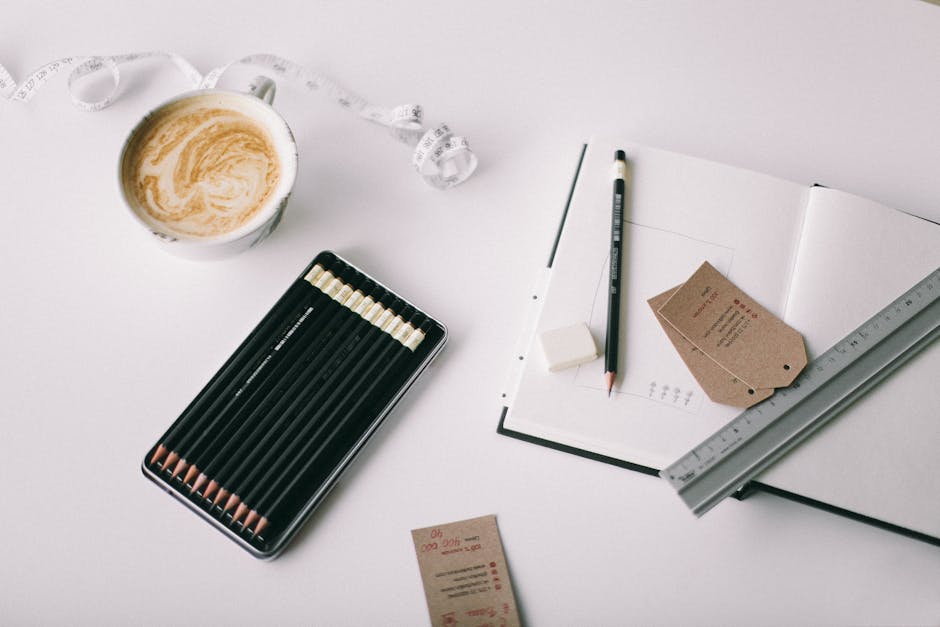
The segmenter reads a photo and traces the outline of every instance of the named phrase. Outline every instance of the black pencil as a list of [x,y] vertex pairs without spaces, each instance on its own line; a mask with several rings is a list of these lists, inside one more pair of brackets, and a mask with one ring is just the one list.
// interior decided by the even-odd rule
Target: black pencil
[[[346,415],[348,406],[358,407],[368,399],[359,393],[369,383],[388,385],[386,380],[376,380],[375,376],[377,372],[385,373],[387,365],[403,353],[409,353],[404,347],[404,342],[415,330],[411,320],[395,326],[390,334],[383,334],[353,366],[353,370],[344,377],[345,381],[341,393],[335,394],[326,402],[313,409],[311,415],[303,421],[304,429],[292,442],[291,449],[278,459],[278,464],[268,468],[264,476],[256,482],[251,491],[246,494],[240,512],[248,513],[242,528],[248,529],[259,517],[258,503],[265,502],[278,492],[278,486],[282,485],[293,476],[293,472],[318,442],[331,435],[336,419]],[[415,312],[409,308],[409,317]],[[239,515],[233,519],[238,522]],[[425,316],[419,316],[423,322]]]
[[[225,444],[229,442],[259,407],[263,406],[275,392],[281,381],[299,368],[303,355],[316,348],[319,339],[323,338],[324,323],[333,313],[331,303],[327,300],[330,296],[321,290],[323,295],[315,309],[311,303],[251,375],[245,384],[235,392],[228,405],[223,408],[215,421],[216,428],[207,428],[191,446],[188,456],[190,465],[183,480],[184,486],[193,480],[191,493],[196,491],[208,480],[207,465]],[[355,281],[358,271],[348,268],[336,278],[335,282],[342,286],[348,285],[348,281]]]
[[[267,423],[291,397],[293,388],[309,377],[326,355],[333,336],[329,327],[321,323],[317,328],[318,334],[305,343],[302,358],[296,360],[270,391],[266,398],[266,402],[254,407],[237,428],[206,464],[193,486],[193,491],[198,490],[208,479],[209,483],[203,494],[204,498],[211,498],[220,486],[219,481],[227,476],[232,463],[254,447],[257,437],[267,429]],[[324,314],[336,318],[341,318],[343,303],[352,300],[353,293],[362,296],[362,289],[352,289],[353,285],[363,285],[367,291],[373,285],[371,281],[365,281],[358,271],[347,284],[348,290],[343,289],[332,298],[337,304]]]
[[[315,435],[307,440],[301,451],[291,456],[292,462],[284,471],[280,480],[272,485],[269,490],[258,498],[258,509],[253,510],[254,518],[247,518],[244,527],[248,530],[257,518],[257,524],[252,532],[258,536],[269,524],[270,516],[293,491],[319,460],[321,455],[344,429],[348,423],[357,417],[359,409],[370,400],[378,389],[389,384],[388,375],[402,366],[413,355],[431,327],[431,322],[425,319],[417,329],[413,329],[407,336],[397,340],[400,345],[387,347],[388,359],[378,360],[356,380],[356,390],[348,396],[354,401],[350,407],[337,407],[323,422],[318,432],[331,428],[330,434],[321,440]],[[328,426],[338,417],[336,425]]]
[[[283,329],[281,334],[273,338],[265,350],[260,351],[257,359],[250,368],[244,370],[241,377],[235,380],[204,410],[195,423],[181,433],[180,442],[176,445],[162,468],[171,470],[172,479],[191,466],[190,459],[199,449],[207,434],[214,431],[231,406],[236,403],[238,398],[247,385],[259,385],[268,379],[271,371],[268,367],[273,356],[272,352],[278,344],[303,315],[302,310],[290,321],[290,325]],[[307,303],[313,303],[316,309],[320,310],[328,307],[329,299],[325,297],[321,291],[310,289]],[[321,273],[314,283],[330,282],[335,278],[330,270]],[[171,469],[170,461],[175,455],[178,459]],[[343,272],[348,267],[342,263]],[[256,381],[260,374],[261,379]]]
[[[240,507],[238,514],[244,513],[241,496],[251,491],[258,482],[259,475],[267,476],[268,472],[279,464],[304,431],[304,426],[312,411],[330,402],[332,398],[342,394],[343,380],[350,368],[354,367],[361,355],[372,347],[383,332],[374,324],[380,316],[388,317],[393,311],[392,306],[397,307],[403,302],[395,298],[387,308],[378,300],[369,311],[360,312],[364,317],[355,334],[325,372],[326,376],[310,383],[283,414],[271,431],[256,449],[264,454],[254,456],[242,463],[237,476],[233,476],[231,484],[238,489],[226,505],[226,512],[233,504]],[[383,297],[386,301],[390,294],[386,293]]]
[[[242,484],[243,490],[233,522],[237,522],[247,511],[246,503],[266,487],[285,464],[289,463],[294,450],[301,446],[317,424],[320,416],[343,400],[349,393],[350,384],[363,370],[362,364],[368,364],[390,344],[395,342],[388,330],[394,331],[404,323],[404,319],[390,306],[370,320],[372,326],[315,394],[304,405],[297,413],[291,424],[275,444],[267,457],[259,462]],[[392,305],[397,306],[402,302],[397,299]]]
[[[172,452],[179,442],[180,435],[194,426],[204,415],[203,410],[216,399],[219,394],[225,394],[224,388],[232,387],[242,375],[242,372],[251,366],[268,346],[272,335],[283,323],[283,316],[313,294],[309,284],[303,280],[297,280],[288,289],[213,377],[182,413],[180,417],[168,431],[150,458],[149,464],[153,465]],[[177,461],[178,457],[173,454],[173,458],[163,463],[164,469]],[[322,272],[324,268],[318,263],[314,268]]]
[[249,460],[267,450],[264,437],[273,429],[270,422],[291,409],[283,406],[293,401],[293,394],[297,388],[308,384],[311,376],[315,376],[333,356],[336,346],[345,341],[352,329],[362,322],[361,318],[337,301],[329,312],[330,320],[320,330],[320,336],[315,346],[309,347],[303,360],[295,364],[295,368],[282,379],[276,393],[279,398],[272,407],[257,407],[250,417],[251,432],[240,433],[240,438],[232,440],[223,448],[205,471],[205,475],[211,480],[204,494],[204,498],[209,498],[219,489],[214,504],[218,503],[227,496],[233,480],[238,479],[235,470],[240,462]]
[[607,328],[605,355],[605,381],[609,397],[616,377],[618,363],[621,281],[622,226],[624,201],[626,164],[624,151],[618,150],[615,155],[610,246],[610,259]]
[[[282,455],[285,447],[289,447],[298,427],[297,422],[308,406],[318,403],[329,390],[335,389],[335,384],[343,370],[344,363],[348,361],[356,345],[367,338],[374,327],[369,324],[369,318],[363,319],[363,315],[370,316],[387,309],[380,302],[388,299],[389,293],[383,289],[372,299],[364,300],[355,313],[336,335],[333,342],[322,351],[330,365],[324,370],[325,378],[319,377],[312,382],[308,381],[302,392],[283,410],[275,423],[253,449],[247,457],[236,460],[237,466],[223,482],[229,492],[223,513],[241,504],[241,496],[251,485],[253,480],[265,467],[270,465]],[[309,390],[315,388],[311,397]]]

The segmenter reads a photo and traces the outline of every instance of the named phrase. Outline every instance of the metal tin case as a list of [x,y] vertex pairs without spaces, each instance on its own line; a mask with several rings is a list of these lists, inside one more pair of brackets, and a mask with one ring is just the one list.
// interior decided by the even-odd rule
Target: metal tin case
[[[260,342],[271,340],[260,336],[264,329],[282,328],[287,318],[280,321],[273,319],[286,312],[278,312],[277,304],[272,308],[197,396],[190,405],[147,453],[141,464],[143,474],[256,558],[273,559],[282,551],[335,485],[402,397],[443,348],[448,338],[447,327],[402,298],[404,304],[414,308],[415,312],[427,319],[429,325],[423,340],[388,381],[388,385],[366,404],[336,449],[331,451],[324,466],[314,468],[309,480],[301,480],[296,494],[288,503],[289,507],[282,519],[261,534],[254,534],[241,523],[233,521],[233,512],[224,511],[222,504],[214,504],[199,489],[192,491],[193,480],[185,484],[183,472],[174,477],[169,463],[150,463],[160,447],[172,431],[185,428],[185,423],[199,413],[190,411],[204,395],[215,393],[212,386],[257,334]],[[381,283],[330,251],[323,251],[308,264],[278,303],[284,300],[288,294],[315,266],[342,265],[355,272],[396,298],[401,298]]]

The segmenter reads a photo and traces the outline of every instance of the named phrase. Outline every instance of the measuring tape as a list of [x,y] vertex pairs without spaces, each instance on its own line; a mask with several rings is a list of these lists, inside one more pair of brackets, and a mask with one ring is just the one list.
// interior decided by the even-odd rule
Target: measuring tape
[[746,410],[713,435],[660,473],[678,492],[681,498],[696,516],[700,516],[768,467],[940,336],[940,267],[809,364],[788,388],[778,390],[772,397]]
[[[204,76],[181,55],[165,52],[144,52],[113,56],[67,57],[45,64],[18,84],[4,67],[0,64],[0,95],[13,101],[28,102],[47,81],[62,70],[71,69],[68,81],[68,89],[73,102],[79,108],[86,111],[98,111],[113,103],[120,81],[120,64],[151,58],[166,58],[174,63],[197,89],[213,88],[228,69],[236,65],[252,65],[270,70],[283,81],[295,84],[309,91],[321,92],[340,106],[371,122],[387,127],[396,139],[415,147],[411,164],[427,183],[439,189],[448,189],[466,180],[476,170],[477,160],[466,138],[455,135],[445,123],[426,130],[422,124],[423,110],[420,105],[404,105],[390,109],[376,106],[340,86],[329,78],[286,59],[270,54],[254,54],[214,69]],[[75,94],[74,85],[81,78],[103,70],[110,71],[113,85],[109,94],[97,101],[86,101]]]

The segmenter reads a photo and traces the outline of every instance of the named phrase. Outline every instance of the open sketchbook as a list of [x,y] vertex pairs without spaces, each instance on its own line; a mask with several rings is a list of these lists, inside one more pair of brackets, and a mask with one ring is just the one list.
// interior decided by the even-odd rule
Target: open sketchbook
[[[657,322],[646,300],[684,281],[706,260],[752,297],[804,335],[811,360],[940,265],[940,225],[840,191],[799,184],[687,156],[606,139],[593,139],[584,151],[551,256],[529,298],[531,308],[505,386],[499,432],[655,475],[742,411],[707,399]],[[940,458],[932,449],[940,439],[940,341],[930,347],[761,476],[752,485],[940,544]],[[548,373],[535,340],[540,332],[585,321],[602,349],[605,335],[611,192],[610,166],[616,149],[626,149],[632,177],[625,211],[620,360],[613,398],[606,397],[602,358],[563,372]]]

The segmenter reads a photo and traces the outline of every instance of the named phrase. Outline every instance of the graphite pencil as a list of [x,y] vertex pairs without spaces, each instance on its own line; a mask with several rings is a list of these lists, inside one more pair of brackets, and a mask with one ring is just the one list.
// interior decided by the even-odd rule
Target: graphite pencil
[[254,329],[182,413],[177,421],[172,425],[156,448],[149,462],[151,466],[167,455],[176,443],[179,434],[224,385],[228,385],[238,372],[254,359],[255,353],[266,345],[270,335],[282,323],[281,319],[285,312],[291,310],[306,296],[310,293],[309,285],[299,280],[294,282],[275,304],[270,311]]
[[[269,392],[266,398],[275,404],[256,405],[231,437],[226,438],[223,446],[213,453],[213,457],[204,468],[202,480],[211,479],[203,498],[210,498],[220,486],[226,486],[230,468],[247,453],[258,450],[258,439],[270,429],[270,422],[283,411],[284,406],[292,399],[294,390],[305,383],[323,364],[329,357],[335,345],[342,340],[359,318],[337,301],[329,310],[329,319],[316,330],[318,334],[313,343],[304,346],[302,358],[294,362]],[[354,293],[351,289],[340,300],[349,300],[349,294]],[[225,496],[216,499],[216,503]]]
[[[388,384],[387,376],[404,365],[421,343],[431,326],[430,321],[426,320],[417,328],[399,340],[405,350],[397,352],[378,369],[382,361],[377,361],[370,370],[358,381],[361,392],[352,395],[354,403],[342,412],[339,408],[327,419],[327,423],[338,415],[339,419],[329,435],[321,441],[316,437],[311,438],[299,453],[293,456],[293,462],[285,471],[281,480],[259,499],[261,510],[253,510],[257,517],[258,522],[253,531],[254,535],[260,535],[271,522],[269,516],[278,509],[285,500],[318,462],[322,453],[331,445],[334,439],[350,421],[357,417],[359,409],[370,400],[379,388]],[[252,527],[246,518],[245,528]]]
[[[329,343],[325,345],[304,373],[308,376],[302,380],[301,393],[292,398],[286,397],[291,401],[285,408],[281,402],[268,413],[270,417],[277,417],[269,427],[270,421],[265,421],[265,431],[259,440],[256,434],[247,445],[247,455],[234,454],[226,465],[230,470],[221,469],[213,479],[222,487],[216,497],[214,505],[228,497],[223,509],[223,513],[238,505],[243,488],[254,474],[254,469],[261,461],[277,455],[290,433],[291,417],[299,405],[309,397],[309,389],[326,376],[322,384],[327,385],[336,367],[335,360],[344,358],[349,351],[342,346],[351,341],[356,342],[367,323],[358,312],[362,309],[374,309],[377,301],[388,297],[388,292],[380,288],[374,298],[365,296],[353,312],[345,309],[345,315],[337,316],[343,321],[335,330]],[[311,382],[310,374],[314,376]]]
[[[274,477],[279,468],[291,458],[292,451],[303,442],[315,425],[319,416],[344,398],[348,391],[349,382],[361,368],[361,364],[370,362],[392,339],[386,331],[389,325],[401,326],[403,319],[394,313],[393,309],[378,305],[374,314],[369,319],[372,325],[357,345],[334,370],[329,377],[299,411],[265,457],[258,462],[246,478],[241,482],[242,494],[247,498],[255,493]],[[247,512],[241,502],[232,521],[238,521],[240,515]]]
[[[256,412],[270,402],[284,379],[292,376],[305,363],[305,356],[319,348],[328,336],[324,332],[325,323],[336,313],[328,302],[314,313],[314,306],[309,306],[306,310],[269,354],[274,360],[263,361],[259,368],[267,366],[268,370],[263,378],[251,386],[250,391],[246,393],[247,385],[236,392],[230,405],[222,410],[232,410],[229,417],[220,416],[217,420],[217,428],[204,432],[200,440],[194,443],[188,457],[191,463],[182,482],[185,486],[194,478],[190,492],[195,492],[207,481],[208,461],[214,459],[222,448],[233,441],[235,434],[243,432]],[[349,269],[336,279],[346,286],[345,281],[356,280],[358,272]],[[256,369],[249,381],[256,375]]]
[[[245,376],[219,396],[205,411],[199,423],[183,433],[179,444],[174,448],[174,452],[179,455],[179,459],[171,471],[171,477],[175,477],[184,470],[190,467],[194,458],[202,452],[203,448],[234,410],[241,406],[246,390],[262,387],[276,374],[278,364],[282,363],[285,356],[293,352],[297,344],[297,329],[306,325],[312,315],[315,320],[321,312],[329,307],[329,300],[321,293],[310,297],[304,310],[295,318],[291,320],[291,324],[277,340],[250,369],[245,372]],[[288,348],[284,350],[285,343],[289,341]]]

